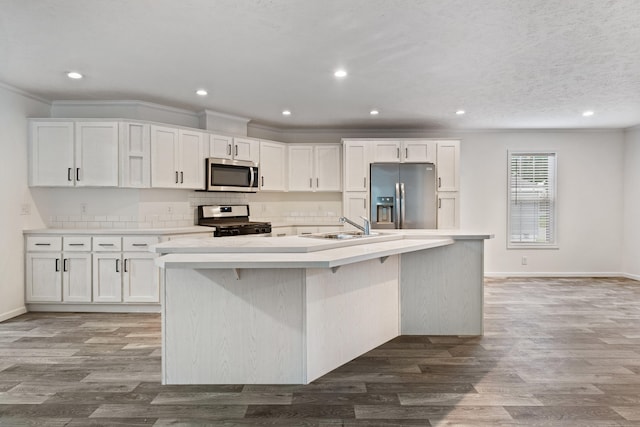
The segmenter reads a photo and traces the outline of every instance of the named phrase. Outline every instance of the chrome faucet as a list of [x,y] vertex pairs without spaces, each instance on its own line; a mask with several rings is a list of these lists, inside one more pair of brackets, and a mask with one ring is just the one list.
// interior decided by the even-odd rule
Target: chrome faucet
[[345,217],[340,217],[339,220],[341,223],[345,223],[345,222],[355,227],[360,230],[365,234],[363,235],[370,235],[370,223],[369,219],[363,216],[359,216],[364,220],[364,226],[362,226],[352,221]]

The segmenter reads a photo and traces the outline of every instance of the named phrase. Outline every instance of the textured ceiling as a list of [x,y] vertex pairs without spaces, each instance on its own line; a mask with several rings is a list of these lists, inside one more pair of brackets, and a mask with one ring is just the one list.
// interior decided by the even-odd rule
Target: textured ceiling
[[[640,0],[621,0],[227,0],[0,0],[0,81],[50,100],[142,100],[197,111],[205,109],[251,118],[252,122],[282,128],[413,128],[417,129],[556,128],[622,128],[640,124]],[[81,82],[67,79],[64,72],[75,69],[87,75]],[[334,79],[333,70],[344,66],[350,74],[343,80]],[[195,90],[202,87],[210,91],[206,99],[195,96]],[[596,113],[587,119],[580,114],[588,108]],[[368,115],[372,107],[381,110],[378,117]],[[294,112],[287,118],[280,114],[284,108]],[[466,109],[467,115],[455,116],[456,109]]]

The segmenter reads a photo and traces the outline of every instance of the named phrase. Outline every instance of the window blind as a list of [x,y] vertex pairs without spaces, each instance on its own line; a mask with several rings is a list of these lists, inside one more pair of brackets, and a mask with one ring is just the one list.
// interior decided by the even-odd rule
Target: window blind
[[509,153],[509,242],[515,246],[521,245],[525,246],[554,245],[556,241],[556,234],[555,230],[556,220],[555,208],[556,204],[556,153]]

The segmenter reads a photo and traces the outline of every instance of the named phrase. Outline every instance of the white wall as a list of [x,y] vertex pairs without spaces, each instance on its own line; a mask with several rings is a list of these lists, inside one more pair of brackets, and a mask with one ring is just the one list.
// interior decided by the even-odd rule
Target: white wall
[[630,277],[640,281],[640,126],[628,130],[625,134],[624,165],[624,229],[623,246],[624,250],[623,263],[623,271]]
[[[1,146],[0,167],[0,200],[2,200],[2,219],[0,223],[0,321],[4,320],[24,312],[24,280],[23,229],[33,227],[41,227],[43,223],[34,208],[28,186],[27,163],[27,136],[28,130],[26,117],[49,116],[49,104],[29,96],[8,86],[0,84],[0,142]],[[31,211],[31,215],[21,215],[22,205],[28,205]]]
[[[461,134],[461,227],[495,232],[496,238],[486,242],[486,274],[531,275],[616,275],[622,272],[622,257],[623,161],[624,133],[620,131],[531,131],[527,132],[490,132]],[[506,248],[507,192],[507,149],[518,150],[540,149],[558,152],[558,249],[542,249],[534,250]],[[521,265],[522,255],[528,258],[528,266]]]

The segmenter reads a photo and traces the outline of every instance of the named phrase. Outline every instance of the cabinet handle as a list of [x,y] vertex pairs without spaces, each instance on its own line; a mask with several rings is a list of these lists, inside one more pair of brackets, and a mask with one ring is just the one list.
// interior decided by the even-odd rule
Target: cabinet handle
[[364,177],[363,180],[363,186],[366,190],[367,183],[366,185],[366,177]]
[[76,168],[76,181],[80,181],[80,168]]
[[177,171],[175,171],[175,183],[177,184],[179,181],[179,172]]
[[55,265],[55,271],[58,272],[60,271],[60,259],[56,258]]
[[69,246],[84,246],[84,244],[82,243],[70,243]]
[[405,147],[405,159],[408,159],[408,149],[409,148]]
[[71,177],[72,172],[72,168],[68,168],[68,173],[67,175],[68,181],[72,181],[72,175]]
[[182,170],[180,173],[180,183],[184,183],[184,173]]
[[63,271],[66,272],[68,271],[67,262],[68,264],[68,259],[63,259]]
[[97,245],[104,247],[113,247],[114,245],[115,244],[105,243],[100,243]]
[[261,176],[261,186],[264,186],[264,176]]
[[366,198],[363,198],[363,207],[366,211],[367,205],[366,207],[367,203]]
[[235,155],[237,158],[238,154],[238,145],[235,145]]
[[117,259],[116,260],[115,267],[115,271],[118,272],[120,272],[119,265],[119,261],[121,260]]
[[232,152],[231,144],[228,144],[228,151],[227,149],[228,153],[226,153],[230,156]]
[[441,200],[443,199],[439,198],[438,199],[438,207],[440,210],[441,206]]
[[34,245],[39,246],[49,246],[52,244],[48,243],[37,243]]
[[312,178],[309,179],[309,185],[311,189],[312,187]]
[[441,177],[438,177],[438,188],[442,187],[441,186]]
[[316,178],[316,187],[319,187],[319,178]]
[[399,160],[400,156],[400,148],[397,148],[397,157]]
[[127,264],[128,259],[124,259],[124,272],[128,272],[128,262]]
[[149,246],[145,243],[133,243],[132,246],[137,247],[144,247]]

